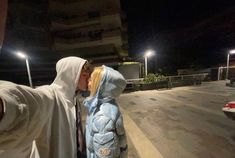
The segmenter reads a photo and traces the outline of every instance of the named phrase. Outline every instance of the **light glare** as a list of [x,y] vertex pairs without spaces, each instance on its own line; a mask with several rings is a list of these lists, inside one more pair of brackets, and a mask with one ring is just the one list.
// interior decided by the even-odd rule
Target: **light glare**
[[148,57],[152,56],[153,55],[153,51],[152,50],[148,50],[147,52],[146,50],[145,56]]
[[19,58],[24,58],[25,60],[26,56],[25,54],[21,52],[17,52],[17,56],[21,57]]
[[235,50],[232,50],[228,53],[232,54],[235,54]]

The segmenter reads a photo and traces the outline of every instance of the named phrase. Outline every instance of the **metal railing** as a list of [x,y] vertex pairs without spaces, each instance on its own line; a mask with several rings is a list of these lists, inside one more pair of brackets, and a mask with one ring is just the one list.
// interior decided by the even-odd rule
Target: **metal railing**
[[128,83],[132,83],[142,81],[145,79],[143,78],[140,78],[136,79],[127,79],[126,82]]
[[[156,83],[164,84],[163,88],[170,88],[182,86],[194,85],[198,85],[201,84],[202,81],[206,81],[208,79],[209,75],[208,73],[202,73],[200,74],[185,75],[171,76],[166,76],[165,75],[166,79],[161,81],[156,81]],[[127,84],[127,88],[125,89],[134,89],[134,88],[139,86],[136,86],[142,83],[139,83],[145,79],[143,78],[140,78],[136,79],[128,79],[126,80]],[[160,85],[159,87],[161,87]]]
[[175,87],[183,86],[192,85],[198,85],[202,83],[200,82],[207,80],[209,75],[208,73],[204,73],[200,74],[196,74],[188,75],[170,76],[167,76],[168,83],[170,88]]
[[196,79],[205,80],[205,78],[210,74],[206,73],[202,73],[200,74],[196,74],[188,75],[184,75],[170,76],[165,76],[167,77],[169,81],[179,80],[192,79]]

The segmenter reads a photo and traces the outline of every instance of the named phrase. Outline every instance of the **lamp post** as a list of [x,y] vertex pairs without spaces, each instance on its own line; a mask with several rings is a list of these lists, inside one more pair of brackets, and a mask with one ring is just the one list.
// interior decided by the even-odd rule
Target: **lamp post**
[[17,52],[17,56],[23,59],[25,59],[26,63],[27,70],[28,76],[30,87],[34,88],[33,87],[31,76],[30,69],[29,65],[28,58],[25,54],[21,52]]
[[230,53],[231,54],[235,54],[235,48],[234,50],[230,50],[228,53],[227,58],[227,63],[226,76],[226,80],[228,80],[229,64]]
[[145,53],[144,57],[145,59],[145,75],[146,77],[148,72],[147,65],[147,61],[148,59],[147,58],[153,55],[153,51],[151,50],[147,50]]

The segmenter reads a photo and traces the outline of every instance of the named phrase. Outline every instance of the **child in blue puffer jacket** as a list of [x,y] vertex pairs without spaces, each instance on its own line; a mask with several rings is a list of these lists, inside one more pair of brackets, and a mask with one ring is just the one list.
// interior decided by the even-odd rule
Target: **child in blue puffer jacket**
[[90,97],[84,100],[84,105],[88,108],[88,113],[86,123],[86,134],[87,154],[87,158],[127,158],[127,145],[126,136],[123,124],[123,119],[118,106],[115,99],[120,95],[126,86],[126,82],[122,75],[117,71],[111,68],[106,66],[96,67],[93,72],[89,81]]

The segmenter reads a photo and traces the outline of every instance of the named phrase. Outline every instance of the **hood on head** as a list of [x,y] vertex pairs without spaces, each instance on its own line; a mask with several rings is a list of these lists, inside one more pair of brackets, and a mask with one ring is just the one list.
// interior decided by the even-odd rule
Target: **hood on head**
[[63,58],[57,62],[56,67],[57,76],[52,84],[53,85],[57,87],[66,98],[72,102],[74,101],[75,94],[77,86],[80,76],[83,65],[87,62],[83,59],[78,57],[65,57],[67,58]]
[[125,89],[126,85],[126,81],[124,77],[117,71],[109,67],[103,65],[104,72],[103,75],[103,79],[101,81],[100,86],[97,93],[99,93],[98,95],[102,97],[103,98],[109,97],[114,98],[118,97],[123,91]]
[[95,96],[93,97],[89,97],[84,100],[84,104],[88,109],[89,112],[92,112],[99,104],[109,102],[113,100],[117,97],[122,93],[126,86],[126,81],[122,75],[117,71],[109,67],[103,65],[103,77],[100,83],[100,85]]

